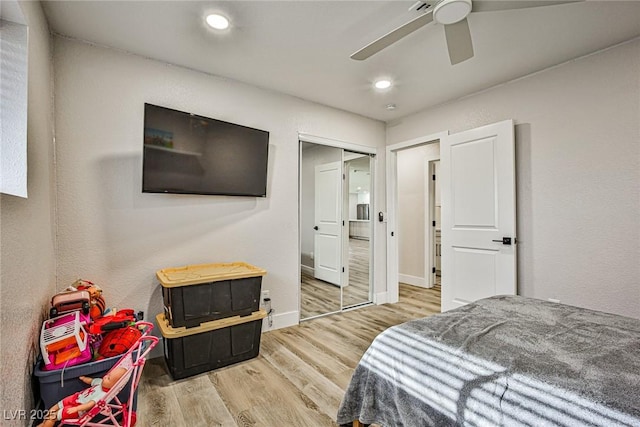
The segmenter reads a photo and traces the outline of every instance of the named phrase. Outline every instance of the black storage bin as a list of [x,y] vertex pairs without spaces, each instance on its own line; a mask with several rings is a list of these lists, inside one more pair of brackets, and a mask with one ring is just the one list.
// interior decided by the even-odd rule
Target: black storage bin
[[164,338],[164,355],[170,373],[173,379],[177,380],[250,359],[258,356],[261,336],[262,320],[268,314],[263,309],[245,317],[238,316],[205,323],[198,327],[188,329],[184,328],[175,329],[167,325],[167,321],[162,313],[157,315],[156,319]]
[[262,277],[266,271],[245,263],[236,262],[221,264],[206,264],[164,269],[157,272],[157,276],[163,288],[164,311],[165,317],[172,328],[184,327],[191,328],[210,321],[238,315],[243,316],[249,315],[259,309]]
[[261,282],[261,277],[249,278],[223,281],[179,287],[163,288],[164,305],[166,318],[171,322],[172,327],[194,327],[209,321],[237,315],[243,316],[248,315],[259,309]]

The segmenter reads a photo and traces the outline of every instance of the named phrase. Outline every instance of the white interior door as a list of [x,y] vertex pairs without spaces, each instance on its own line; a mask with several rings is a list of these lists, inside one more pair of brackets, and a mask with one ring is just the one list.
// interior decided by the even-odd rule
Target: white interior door
[[442,311],[446,311],[485,297],[502,294],[516,294],[516,238],[514,130],[512,120],[508,120],[441,138],[442,256]]
[[315,257],[314,274],[315,278],[340,286],[342,274],[342,191],[342,161],[315,166],[315,215],[314,238],[314,249]]

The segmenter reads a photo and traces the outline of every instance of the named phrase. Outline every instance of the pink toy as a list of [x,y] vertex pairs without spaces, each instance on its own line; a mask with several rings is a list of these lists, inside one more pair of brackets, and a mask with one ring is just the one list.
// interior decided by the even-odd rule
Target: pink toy
[[89,336],[84,327],[89,321],[89,316],[78,311],[75,311],[43,322],[40,339],[40,345],[44,363],[43,370],[54,370],[76,365],[89,361],[92,357],[91,348],[88,344]]
[[[136,413],[132,410],[133,402],[147,356],[158,342],[158,338],[147,334],[153,329],[153,325],[147,322],[138,322],[135,326],[143,328],[142,335],[109,371],[100,382],[100,390],[96,391],[98,384],[94,379],[91,388],[64,399],[49,410],[49,415],[39,427],[52,427],[58,420],[62,420],[64,425],[73,425],[87,427],[133,427],[136,422]],[[127,401],[121,401],[118,396],[120,392],[128,383],[131,384]],[[89,383],[90,378],[80,377],[83,382]],[[105,418],[99,420],[93,420],[99,414]],[[81,395],[85,399],[78,399]]]

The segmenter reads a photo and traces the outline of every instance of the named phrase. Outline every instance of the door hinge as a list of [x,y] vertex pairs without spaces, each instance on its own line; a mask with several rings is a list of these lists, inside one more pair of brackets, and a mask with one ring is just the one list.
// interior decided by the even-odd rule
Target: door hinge
[[436,269],[434,266],[432,269],[432,273],[436,273]]
[[436,176],[434,173],[432,176],[432,180],[435,181],[436,180]]
[[343,172],[342,177],[344,181],[346,178],[346,176]]
[[432,221],[432,226],[435,227],[436,225],[436,221]]
[[342,272],[344,273],[345,272],[345,268],[343,266],[342,268]]
[[342,222],[342,226],[345,226],[345,222],[344,219]]

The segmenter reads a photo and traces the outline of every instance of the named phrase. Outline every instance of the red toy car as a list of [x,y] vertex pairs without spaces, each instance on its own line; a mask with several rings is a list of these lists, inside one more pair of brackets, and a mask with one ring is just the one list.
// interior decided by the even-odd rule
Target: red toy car
[[136,318],[132,309],[121,309],[115,314],[102,317],[91,322],[91,324],[87,327],[90,334],[96,335],[108,332],[117,329],[123,328],[132,325],[136,322]]

